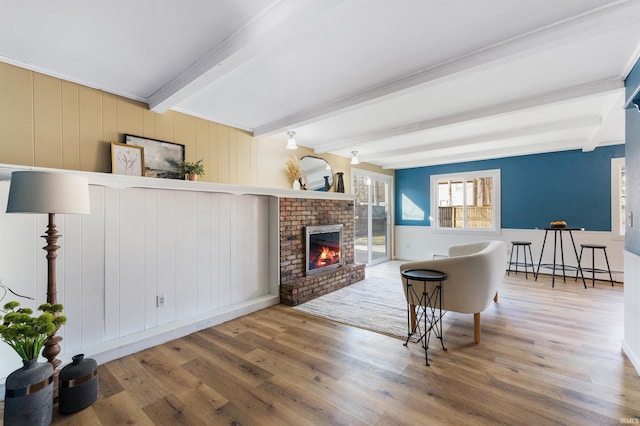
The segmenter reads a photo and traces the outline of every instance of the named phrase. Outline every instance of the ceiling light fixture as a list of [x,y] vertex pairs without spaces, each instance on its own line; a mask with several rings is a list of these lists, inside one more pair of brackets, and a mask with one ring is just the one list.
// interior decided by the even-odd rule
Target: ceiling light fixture
[[293,131],[287,131],[287,134],[289,137],[287,141],[286,149],[293,150],[297,149],[298,148],[296,142],[294,138],[295,132]]
[[352,156],[351,163],[352,165],[356,165],[360,163],[357,157],[357,152],[359,151],[352,151]]

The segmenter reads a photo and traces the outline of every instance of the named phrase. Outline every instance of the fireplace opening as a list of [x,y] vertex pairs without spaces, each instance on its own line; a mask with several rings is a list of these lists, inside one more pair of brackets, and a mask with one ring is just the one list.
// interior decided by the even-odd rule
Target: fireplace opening
[[342,242],[342,229],[343,225],[314,226],[310,226],[306,227],[306,274],[309,275],[321,272],[338,267],[343,263],[341,254]]

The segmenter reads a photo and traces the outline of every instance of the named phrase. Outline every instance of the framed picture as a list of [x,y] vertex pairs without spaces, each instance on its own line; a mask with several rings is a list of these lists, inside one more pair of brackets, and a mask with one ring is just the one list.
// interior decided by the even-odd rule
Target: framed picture
[[116,142],[111,142],[112,173],[115,174],[135,176],[144,176],[144,148],[140,146],[124,144]]
[[140,146],[144,148],[144,176],[150,177],[174,179],[180,179],[181,177],[179,169],[180,165],[185,159],[185,146],[181,144],[146,138],[127,134],[125,137],[125,144],[129,145]]

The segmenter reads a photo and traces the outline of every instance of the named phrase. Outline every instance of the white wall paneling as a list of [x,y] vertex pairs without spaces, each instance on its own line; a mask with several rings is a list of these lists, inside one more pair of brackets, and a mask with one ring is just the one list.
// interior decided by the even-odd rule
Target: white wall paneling
[[[196,313],[198,309],[198,278],[197,257],[198,224],[201,220],[198,216],[198,194],[193,192],[177,192],[173,203],[176,207],[175,228],[175,282],[170,286],[174,294],[172,299],[167,299],[167,306],[175,304],[175,318],[179,320],[186,318],[191,312]],[[208,220],[208,217],[202,219]]]
[[[544,238],[544,230],[524,229],[502,229],[499,235],[484,235],[477,233],[451,233],[433,232],[429,227],[395,226],[395,258],[399,259],[416,260],[432,258],[434,254],[447,255],[448,246],[490,239],[504,240],[509,251],[511,248],[511,241],[530,241],[534,263],[538,263]],[[623,257],[624,241],[617,239],[610,232],[572,231],[578,253],[580,252],[580,244],[603,244],[607,246],[607,253],[612,271],[614,280],[624,281],[623,270]],[[565,261],[567,265],[575,265],[576,262],[568,233],[563,233]],[[547,238],[543,259],[543,263],[553,263],[553,233],[550,232]],[[601,252],[596,251],[596,267],[607,267]],[[589,255],[584,261],[583,266],[590,266],[591,260]],[[596,274],[596,278],[604,278],[605,275]],[[550,273],[551,271],[541,269],[541,273]],[[558,252],[561,245],[558,241]],[[559,252],[556,257],[560,260]]]
[[[64,230],[59,231],[63,234],[64,244],[59,244],[61,247],[60,252],[65,251],[61,256],[64,262],[57,262],[57,280],[65,279],[65,287],[58,290],[58,300],[64,300],[66,304],[75,307],[80,315],[82,315],[81,309],[82,305],[82,263],[72,259],[82,259],[82,238],[81,227],[82,216],[76,215],[61,215],[60,219],[64,219]],[[69,328],[64,327],[60,330],[63,334],[64,342],[71,347],[76,347],[82,344],[82,322],[71,323]]]
[[[218,233],[218,262],[225,264],[231,264],[231,216],[230,212],[231,206],[231,197],[227,194],[222,194],[218,201],[218,222],[219,226]],[[230,289],[232,277],[230,270],[223,268],[218,268],[216,264],[219,282],[223,283],[218,288],[218,300],[221,305],[225,305],[230,303]]]
[[[272,218],[278,198],[267,194],[237,194],[217,191],[221,186],[199,184],[196,191],[190,182],[167,182],[168,188],[156,187],[152,178],[150,187],[123,187],[118,176],[110,177],[115,184],[108,187],[109,177],[90,174],[91,214],[86,216],[56,215],[58,227],[62,235],[57,262],[58,299],[64,306],[68,322],[59,333],[64,337],[60,358],[65,365],[77,352],[104,362],[274,304],[279,303],[278,268],[278,218]],[[16,292],[34,297],[36,301],[20,300],[21,305],[35,307],[46,300],[46,260],[42,235],[46,228],[47,215],[5,214],[9,182],[0,180],[0,234],[0,279]],[[4,343],[0,348],[0,381],[21,365],[17,355]],[[166,307],[156,307],[156,297],[166,293]],[[16,298],[8,296],[2,303]]]
[[196,248],[197,262],[196,281],[197,279],[197,312],[201,314],[216,306],[214,302],[218,298],[212,298],[212,286],[209,284],[213,281],[213,266],[210,261],[214,252],[217,253],[217,249],[214,251],[212,245],[217,242],[213,234],[215,221],[212,215],[213,208],[208,194],[202,193],[197,193],[198,198],[197,203],[197,214],[198,220],[197,224],[196,237],[194,244]]
[[[158,283],[159,271],[157,255],[158,255],[158,233],[154,231],[158,230],[158,214],[154,215],[146,215],[144,224],[145,240],[145,256],[144,260],[145,270],[145,288],[146,294],[158,294]],[[145,329],[154,329],[158,324],[158,317],[156,309],[156,298],[150,297],[145,299]],[[158,210],[159,191],[149,191],[144,194],[145,211],[149,212]]]
[[[104,201],[103,210],[108,206],[113,209],[114,214],[109,214],[105,215],[102,230],[96,229],[87,230],[88,232],[96,237],[101,234],[102,244],[104,248],[103,257],[103,267],[104,273],[102,294],[104,294],[104,300],[102,301],[104,318],[104,336],[96,344],[117,339],[120,327],[120,314],[119,309],[108,309],[111,307],[117,306],[120,299],[119,290],[119,248],[118,239],[112,236],[119,236],[120,218],[120,212],[118,190],[111,188],[104,188]],[[88,245],[83,247],[90,247],[92,240],[83,241]],[[93,278],[100,280],[99,275]],[[99,224],[92,224],[99,228]],[[94,244],[100,244],[95,240]],[[96,266],[99,261],[96,258]],[[99,302],[95,301],[96,306]]]
[[640,324],[640,256],[627,251],[624,252],[625,266],[624,306],[624,336],[622,346],[625,353],[635,367],[636,371],[640,374],[640,327],[637,326]]
[[[106,247],[105,234],[105,228],[106,218],[115,215],[105,215],[105,187],[90,186],[91,214],[81,217],[81,241],[80,252],[82,257],[78,259],[70,258],[65,261],[80,264],[81,272],[81,284],[79,290],[82,302],[82,306],[76,306],[66,301],[61,301],[65,306],[65,312],[69,319],[68,324],[79,322],[82,328],[80,347],[89,347],[96,346],[113,337],[108,337],[107,330],[107,314],[105,302],[106,263],[105,258]],[[33,262],[45,262],[40,254]],[[66,287],[66,280],[58,280],[62,287]],[[68,244],[63,238],[60,245],[64,247]],[[85,248],[91,248],[90,252],[85,252]],[[71,313],[75,310],[79,310],[79,313]],[[66,325],[61,330],[66,330]],[[97,333],[96,330],[104,331]]]

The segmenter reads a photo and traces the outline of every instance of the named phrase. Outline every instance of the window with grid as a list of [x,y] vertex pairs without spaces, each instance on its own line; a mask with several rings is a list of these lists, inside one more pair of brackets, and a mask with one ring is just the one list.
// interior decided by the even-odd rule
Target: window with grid
[[431,193],[432,217],[431,226],[440,230],[470,230],[488,232],[499,231],[500,227],[499,189],[500,185],[500,170],[486,170],[482,171],[431,176]]

